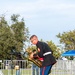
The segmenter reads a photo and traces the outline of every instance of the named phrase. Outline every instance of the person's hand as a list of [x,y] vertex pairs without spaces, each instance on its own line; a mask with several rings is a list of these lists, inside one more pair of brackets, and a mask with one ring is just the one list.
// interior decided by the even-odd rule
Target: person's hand
[[40,52],[40,49],[38,47],[38,52]]

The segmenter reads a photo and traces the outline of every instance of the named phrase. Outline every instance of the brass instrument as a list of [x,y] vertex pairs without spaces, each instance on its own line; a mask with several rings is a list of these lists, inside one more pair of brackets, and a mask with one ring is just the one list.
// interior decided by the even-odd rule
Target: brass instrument
[[30,58],[30,55],[32,52],[28,50],[27,49],[25,53],[28,55],[25,56],[27,60],[31,61],[32,62],[39,67],[43,66],[42,65],[42,61],[38,60],[40,59],[36,59],[32,58],[34,59]]

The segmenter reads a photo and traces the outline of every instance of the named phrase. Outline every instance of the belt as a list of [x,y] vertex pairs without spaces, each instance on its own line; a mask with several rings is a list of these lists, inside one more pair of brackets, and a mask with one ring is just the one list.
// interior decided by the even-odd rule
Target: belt
[[43,54],[43,56],[53,53],[51,52],[47,52]]

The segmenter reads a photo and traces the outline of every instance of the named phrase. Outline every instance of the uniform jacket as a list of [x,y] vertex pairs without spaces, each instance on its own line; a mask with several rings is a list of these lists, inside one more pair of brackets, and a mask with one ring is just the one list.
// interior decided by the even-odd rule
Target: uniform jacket
[[[38,50],[39,48],[40,50],[40,52],[38,52],[38,55],[40,58],[44,58],[43,59],[42,67],[50,65],[53,65],[55,62],[56,64],[56,62],[55,58],[52,54],[53,53],[50,47],[44,42],[42,42],[38,41],[36,45]],[[48,53],[49,53],[51,54],[47,54]]]

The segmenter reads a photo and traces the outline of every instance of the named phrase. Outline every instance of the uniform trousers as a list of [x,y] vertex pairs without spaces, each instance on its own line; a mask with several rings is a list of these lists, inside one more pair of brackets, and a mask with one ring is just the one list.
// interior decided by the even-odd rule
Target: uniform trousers
[[49,74],[51,71],[52,65],[48,65],[50,66],[47,66],[40,68],[40,75],[49,75]]

